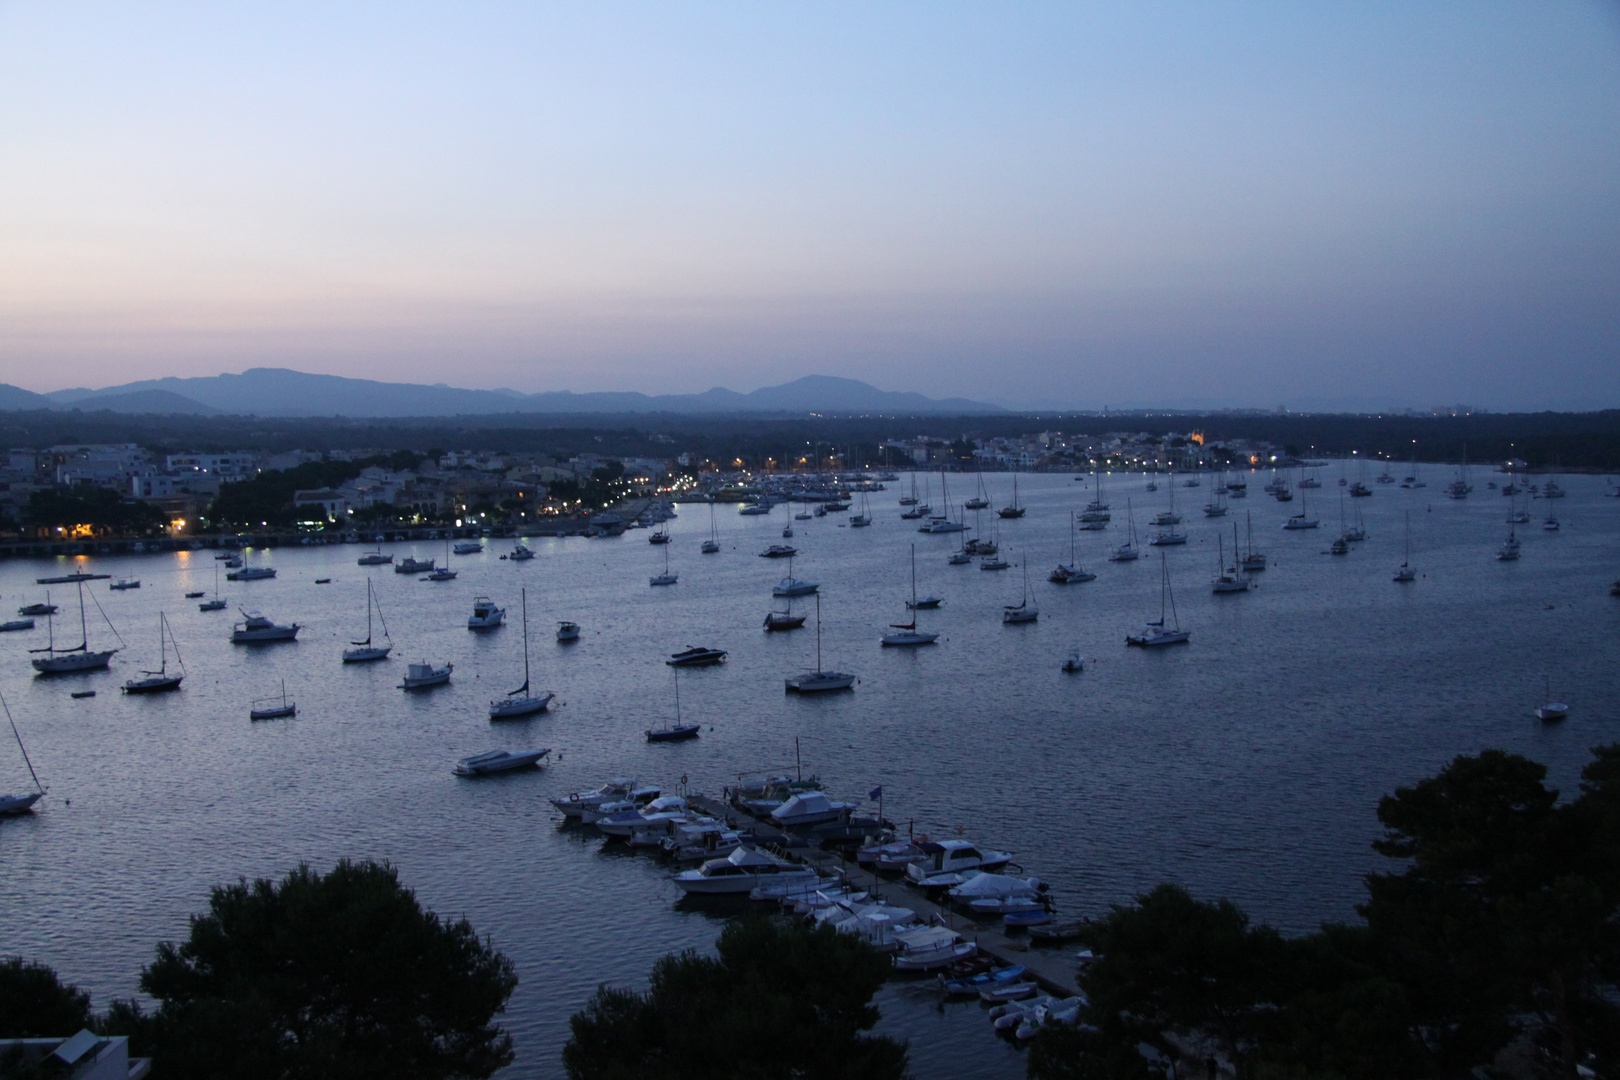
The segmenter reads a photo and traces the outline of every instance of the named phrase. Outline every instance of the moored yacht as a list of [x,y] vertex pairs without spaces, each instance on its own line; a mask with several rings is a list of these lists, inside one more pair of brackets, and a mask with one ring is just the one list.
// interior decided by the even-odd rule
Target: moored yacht
[[520,751],[490,750],[458,760],[452,771],[456,775],[466,777],[476,777],[536,766],[551,752],[546,749]]
[[524,667],[525,680],[522,685],[501,699],[491,700],[489,708],[490,719],[512,719],[535,714],[545,710],[555,695],[550,692],[535,694],[530,691],[530,673],[526,605],[526,588],[522,592],[522,608]]
[[258,612],[242,610],[243,620],[233,627],[231,641],[238,644],[268,642],[288,641],[295,640],[300,627],[297,623],[285,625],[277,624]]
[[441,667],[435,667],[424,659],[422,662],[409,664],[403,681],[399,688],[406,690],[413,690],[448,684],[453,669],[453,664],[448,663]]
[[748,893],[765,883],[784,885],[820,881],[820,875],[813,869],[778,858],[755,848],[740,846],[726,857],[708,860],[697,869],[680,872],[672,880],[684,892],[694,894],[733,894]]
[[488,596],[479,596],[474,598],[474,609],[467,621],[468,630],[480,630],[493,629],[503,625],[505,618],[505,609],[498,607]]

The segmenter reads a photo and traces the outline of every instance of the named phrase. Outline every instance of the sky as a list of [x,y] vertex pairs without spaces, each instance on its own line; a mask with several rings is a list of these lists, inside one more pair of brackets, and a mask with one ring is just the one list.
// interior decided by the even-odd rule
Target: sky
[[843,375],[892,389],[1029,406],[1419,407],[1460,403],[1499,410],[1620,407],[1620,5],[1613,2],[1087,3],[341,3],[0,2],[0,380],[39,391],[274,366],[368,378],[522,390],[746,391],[809,374]]

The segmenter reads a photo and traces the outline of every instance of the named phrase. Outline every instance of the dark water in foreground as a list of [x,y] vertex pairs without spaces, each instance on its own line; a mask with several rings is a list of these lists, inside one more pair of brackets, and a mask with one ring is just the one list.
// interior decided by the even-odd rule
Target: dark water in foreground
[[[1606,592],[1620,572],[1620,506],[1599,478],[1571,478],[1556,535],[1539,528],[1549,503],[1533,502],[1521,562],[1496,562],[1507,506],[1478,470],[1473,499],[1447,502],[1438,465],[1421,491],[1382,486],[1359,504],[1372,538],[1343,559],[1319,554],[1338,529],[1337,470],[1311,498],[1321,532],[1281,533],[1286,506],[1254,490],[1222,523],[1197,513],[1211,488],[1176,491],[1192,542],[1167,553],[1189,646],[1153,653],[1125,649],[1122,637],[1159,612],[1159,560],[1110,565],[1102,556],[1122,540],[1126,495],[1136,502],[1138,530],[1168,499],[1136,477],[1113,478],[1114,529],[1080,535],[1080,557],[1097,581],[1058,588],[1044,575],[1068,549],[1067,513],[1091,494],[1065,475],[1023,479],[1029,517],[999,527],[1011,572],[945,565],[959,538],[921,536],[898,517],[899,484],[873,500],[874,528],[841,529],[842,516],[796,523],[797,575],[822,582],[826,666],[860,674],[854,693],[813,700],[783,695],[781,678],[814,663],[814,632],[766,635],[759,627],[783,563],[756,558],[790,517],[718,515],[723,554],[700,556],[709,510],[688,504],[671,524],[676,587],[648,588],[663,559],[640,531],[616,540],[540,539],[531,563],[499,561],[509,541],[452,561],[461,578],[441,585],[372,572],[398,651],[393,662],[344,668],[339,649],[364,630],[365,575],[354,545],[263,552],[279,579],[226,586],[233,610],[203,615],[182,592],[213,586],[211,553],[96,559],[97,571],[143,579],[138,592],[90,587],[128,643],[109,673],[37,680],[24,651],[43,643],[44,630],[0,636],[0,682],[50,794],[33,817],[0,822],[0,950],[43,960],[105,1002],[130,993],[157,940],[181,938],[212,884],[350,856],[391,859],[430,908],[468,918],[516,961],[522,981],[506,1018],[520,1054],[510,1076],[558,1077],[567,1018],[601,981],[636,985],[662,953],[713,943],[716,916],[683,907],[663,865],[560,825],[546,800],[620,773],[715,793],[740,772],[792,764],[794,743],[835,794],[858,798],[881,783],[890,818],[1016,850],[1022,865],[1051,882],[1064,913],[1090,913],[1165,879],[1242,902],[1255,916],[1295,931],[1349,915],[1370,867],[1376,798],[1461,754],[1501,746],[1548,763],[1554,784],[1570,790],[1590,745],[1620,738],[1620,602]],[[976,1004],[940,1009],[922,984],[894,983],[882,994],[883,1030],[910,1037],[917,1076],[1021,1076],[1021,1057],[994,1039]],[[683,711],[710,726],[694,744],[647,746],[639,733],[673,712],[666,654],[696,643],[730,649],[728,664],[682,677]],[[564,705],[532,721],[490,725],[486,702],[521,682],[519,587],[528,586],[536,685],[555,689]],[[1216,541],[1248,512],[1272,566],[1249,595],[1212,597]],[[877,647],[885,623],[903,620],[909,543],[917,543],[919,589],[947,599],[924,625],[943,634],[940,645],[910,652]],[[155,658],[158,609],[168,613],[191,676],[177,695],[127,699],[115,687]],[[470,783],[450,775],[455,759],[489,747],[553,746],[559,759],[545,771]],[[236,602],[305,627],[295,645],[243,648],[226,641]],[[0,612],[43,596],[33,580],[67,564],[0,563]],[[455,662],[451,686],[413,697],[395,689],[408,659]],[[248,699],[276,692],[281,679],[300,707],[297,720],[250,724]],[[463,628],[474,596],[485,592],[512,610],[507,628],[480,636]],[[1025,557],[1041,621],[1004,628],[998,610],[1019,598]],[[1544,730],[1531,717],[1547,679],[1573,710],[1564,726]],[[1393,585],[1408,510],[1417,583]],[[27,782],[14,747],[0,746],[0,790]],[[578,645],[556,645],[551,626],[566,617],[586,627]],[[443,556],[443,545],[394,545],[395,555]],[[1073,647],[1088,658],[1079,676],[1057,670]],[[74,616],[72,588],[54,587],[52,597]]]

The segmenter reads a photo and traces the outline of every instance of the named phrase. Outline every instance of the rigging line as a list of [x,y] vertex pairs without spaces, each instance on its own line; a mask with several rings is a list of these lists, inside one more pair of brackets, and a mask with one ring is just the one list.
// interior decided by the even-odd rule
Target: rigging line
[[127,649],[128,647],[112,623],[92,591],[92,601],[97,607],[99,612],[113,634],[119,640],[121,647]]
[[45,790],[38,779],[14,721],[11,713],[2,693],[0,693],[0,707],[3,707],[21,752],[37,790],[42,792]]

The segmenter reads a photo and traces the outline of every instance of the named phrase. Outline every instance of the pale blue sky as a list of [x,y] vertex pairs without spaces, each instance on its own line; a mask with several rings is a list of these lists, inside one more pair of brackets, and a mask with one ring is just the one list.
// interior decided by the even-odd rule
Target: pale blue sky
[[746,390],[810,373],[849,375],[889,388],[1017,402],[1421,405],[1459,400],[1495,408],[1620,407],[1620,13],[1597,3],[646,4],[49,3],[0,3],[0,380],[39,390],[274,365],[357,376],[522,389]]

